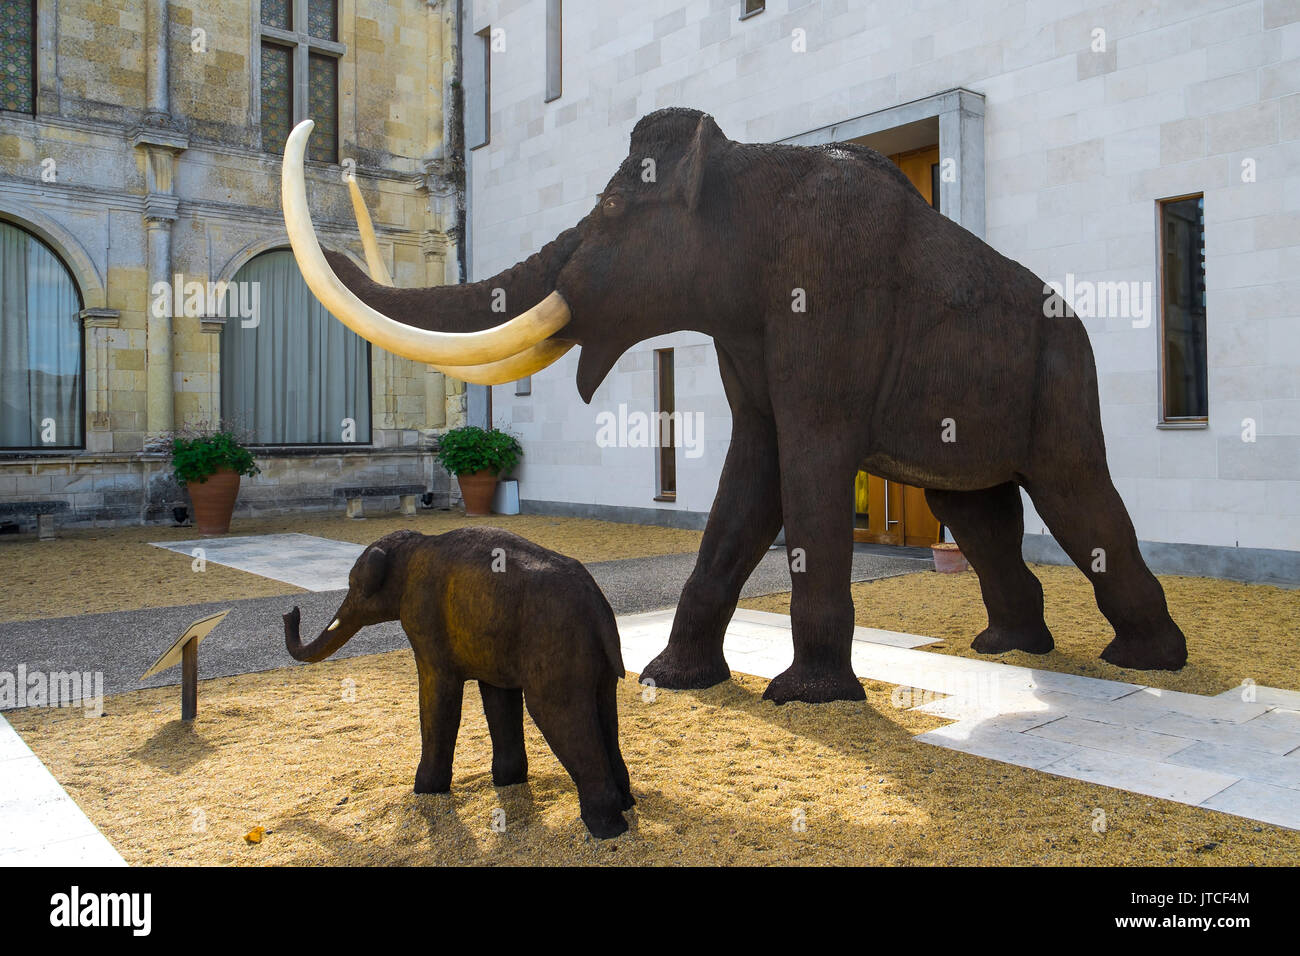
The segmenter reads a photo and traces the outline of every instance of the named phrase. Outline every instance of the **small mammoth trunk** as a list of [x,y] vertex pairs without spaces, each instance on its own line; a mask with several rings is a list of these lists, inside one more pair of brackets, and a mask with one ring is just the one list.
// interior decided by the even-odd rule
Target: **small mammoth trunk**
[[335,617],[327,628],[314,640],[309,644],[304,645],[300,638],[300,610],[296,605],[292,611],[283,615],[285,631],[285,643],[288,653],[295,659],[302,662],[319,662],[329,657],[343,646],[359,629],[354,626],[344,626],[339,616]]

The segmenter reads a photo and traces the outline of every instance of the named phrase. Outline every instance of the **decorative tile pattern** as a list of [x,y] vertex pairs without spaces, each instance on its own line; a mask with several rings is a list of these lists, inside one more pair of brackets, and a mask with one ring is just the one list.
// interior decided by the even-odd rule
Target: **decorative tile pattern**
[[311,52],[309,59],[308,112],[315,125],[309,143],[309,158],[315,161],[331,163],[337,162],[338,152],[338,66],[336,57]]
[[288,47],[264,41],[261,46],[261,113],[262,147],[264,151],[282,154],[292,125],[293,111],[292,53]]
[[261,0],[260,7],[261,24],[285,30],[293,29],[292,16],[293,0]]
[[34,94],[35,20],[33,13],[34,5],[28,0],[13,0],[0,6],[0,109],[29,113],[34,113]]
[[313,37],[322,39],[337,40],[337,0],[309,0],[308,7],[308,34]]

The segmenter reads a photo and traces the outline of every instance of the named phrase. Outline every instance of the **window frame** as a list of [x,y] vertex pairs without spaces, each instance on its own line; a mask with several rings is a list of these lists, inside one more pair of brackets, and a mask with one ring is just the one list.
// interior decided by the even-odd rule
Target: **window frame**
[[[671,417],[676,411],[676,384],[675,351],[673,347],[654,349],[654,391],[655,487],[656,491],[653,500],[659,502],[675,502],[677,498],[677,484],[676,437],[672,430],[676,428],[676,420]],[[663,367],[665,356],[671,364],[671,393],[668,397],[670,407],[664,408]],[[661,415],[666,411],[669,415],[669,441],[666,446],[662,444]],[[671,458],[672,464],[671,488],[664,487],[665,458]]]
[[[251,58],[255,74],[251,89],[253,104],[253,127],[255,131],[257,151],[275,156],[283,155],[269,149],[263,140],[261,90],[261,50],[264,43],[269,42],[290,49],[293,84],[291,90],[291,128],[308,117],[310,56],[314,53],[330,56],[336,60],[335,91],[335,125],[338,135],[335,145],[335,156],[327,165],[339,166],[342,149],[342,128],[341,63],[347,52],[347,45],[340,41],[310,36],[307,30],[309,0],[290,0],[291,19],[294,29],[286,30],[264,24],[261,18],[261,1],[252,4],[254,54]],[[336,35],[342,34],[342,1],[334,0]],[[308,156],[307,162],[323,163]]]
[[25,117],[34,117],[38,114],[39,90],[38,74],[39,36],[41,23],[39,16],[39,0],[30,0],[31,23],[30,40],[30,63],[31,107],[30,111],[4,109],[0,109],[0,115],[9,115]]
[[0,454],[28,452],[42,452],[53,456],[86,450],[88,425],[87,386],[87,362],[86,331],[82,314],[86,310],[84,294],[76,274],[67,261],[53,245],[21,222],[1,217],[0,222],[23,232],[46,248],[65,271],[77,294],[78,310],[77,314],[80,370],[79,379],[80,431],[79,440],[77,444],[20,446],[0,445]]
[[544,102],[549,103],[561,98],[563,94],[563,0],[546,0],[545,45],[545,83]]
[[1196,199],[1201,200],[1203,229],[1205,193],[1201,191],[1160,198],[1155,201],[1157,272],[1157,287],[1159,291],[1159,314],[1156,339],[1158,378],[1158,409],[1157,428],[1168,430],[1191,429],[1207,429],[1209,425],[1209,403],[1208,304],[1206,310],[1206,414],[1202,416],[1170,416],[1167,411],[1167,397],[1166,324],[1167,297],[1166,293],[1164,208],[1167,204]]
[[[375,444],[373,343],[361,336],[357,336],[365,343],[365,361],[367,408],[367,426],[368,440],[364,442],[270,442],[248,441],[249,449],[273,452],[280,449],[312,449],[373,450],[379,447]],[[220,419],[226,420],[230,411],[227,407],[225,389],[226,380],[224,363],[220,363],[216,390],[220,408]],[[261,256],[276,252],[293,252],[289,245],[276,246],[259,250],[243,262],[231,275],[231,285],[242,269]],[[231,330],[232,326],[228,322],[219,334],[223,337]],[[223,343],[218,343],[219,362]]]
[[765,12],[765,0],[758,0],[757,5],[751,8],[750,0],[742,0],[739,20],[745,20]]

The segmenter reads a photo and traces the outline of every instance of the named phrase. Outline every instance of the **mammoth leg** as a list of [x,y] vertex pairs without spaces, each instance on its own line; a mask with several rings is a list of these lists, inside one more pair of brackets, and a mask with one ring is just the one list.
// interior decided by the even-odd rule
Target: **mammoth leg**
[[598,838],[614,837],[626,831],[628,826],[621,813],[624,801],[612,771],[596,703],[590,694],[569,694],[569,688],[562,688],[559,695],[531,693],[525,695],[525,702],[529,712],[552,750],[576,784],[579,796],[581,818],[591,833]]
[[641,678],[660,687],[682,689],[708,687],[726,680],[731,676],[722,652],[725,633],[745,581],[771,545],[781,527],[780,479],[775,434],[771,420],[754,413],[738,411],[733,423],[732,439],[695,565],[679,600],[667,647],[642,671]]
[[950,529],[977,575],[988,616],[988,626],[974,639],[972,646],[977,652],[993,654],[1016,649],[1041,654],[1052,650],[1055,642],[1043,619],[1043,593],[1041,584],[1025,564],[1022,557],[1023,509],[1019,484],[1008,482],[991,488],[977,491],[941,491],[927,488],[926,498],[934,514]]
[[492,778],[495,786],[502,787],[525,782],[528,766],[523,733],[523,696],[521,688],[505,689],[478,681],[492,744]]
[[1187,656],[1185,636],[1169,615],[1163,589],[1143,560],[1128,512],[1104,468],[1094,476],[1073,474],[1048,485],[1033,481],[1025,483],[1036,508],[1062,547],[1093,585],[1098,607],[1114,628],[1116,636],[1100,655],[1104,660],[1121,667],[1144,670],[1155,669],[1178,670],[1185,664]]
[[416,659],[419,679],[419,694],[422,743],[421,756],[415,777],[414,792],[419,793],[444,793],[450,790],[454,749],[460,722],[463,691],[463,681],[440,674],[417,655]]
[[617,681],[613,679],[603,680],[597,692],[597,710],[607,756],[616,784],[622,797],[622,809],[629,809],[636,803],[630,791],[630,778],[619,746],[617,704]]
[[781,475],[787,546],[793,588],[791,606],[794,652],[793,664],[771,681],[763,696],[779,704],[797,700],[810,703],[865,699],[865,694],[852,669],[851,656],[854,610],[850,587],[853,546],[853,479],[856,465],[848,455],[836,452],[840,436],[811,429],[797,429],[788,446],[782,442]]

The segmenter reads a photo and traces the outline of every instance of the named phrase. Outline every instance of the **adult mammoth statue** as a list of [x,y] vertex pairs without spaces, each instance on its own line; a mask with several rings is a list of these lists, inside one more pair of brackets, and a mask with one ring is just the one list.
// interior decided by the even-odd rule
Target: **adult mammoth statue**
[[[1101,657],[1123,667],[1177,669],[1187,660],[1184,636],[1168,614],[1164,592],[1142,559],[1131,522],[1107,470],[1093,354],[1084,327],[1069,310],[1045,309],[1044,282],[929,206],[892,162],[869,148],[848,144],[807,147],[733,142],[706,113],[673,107],[644,116],[632,131],[630,151],[588,215],[523,262],[478,283],[422,289],[391,288],[361,203],[357,207],[374,281],[339,253],[321,253],[308,215],[302,159],[311,124],[301,123],[288,138],[282,199],[292,247],[309,286],[331,312],[361,335],[390,350],[441,367],[470,382],[503,383],[538,371],[578,344],[577,389],[587,403],[623,351],[644,339],[682,329],[712,336],[734,422],[730,446],[694,570],[681,596],[668,645],[642,673],[664,688],[705,687],[729,678],[722,640],[743,583],[784,524],[788,548],[803,548],[806,570],[793,576],[793,665],[770,683],[765,696],[778,702],[859,699],[865,695],[851,668],[853,480],[858,469],[925,489],[932,511],[950,528],[979,577],[989,622],[973,643],[980,652],[1048,652],[1054,641],[1044,622],[1042,587],[1021,559],[1023,487],[1067,553],[1089,578],[1116,635]],[[510,321],[492,308],[504,290]]]

